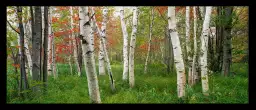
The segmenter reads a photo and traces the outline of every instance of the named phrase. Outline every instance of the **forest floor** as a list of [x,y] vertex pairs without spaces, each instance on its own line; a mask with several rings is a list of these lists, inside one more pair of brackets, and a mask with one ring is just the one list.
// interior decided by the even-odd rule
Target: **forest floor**
[[[135,87],[131,89],[129,88],[129,84],[122,81],[122,70],[123,66],[120,64],[112,65],[113,76],[115,80],[115,85],[117,90],[115,93],[111,93],[110,84],[108,80],[108,75],[98,77],[100,92],[101,99],[102,103],[248,103],[248,63],[234,63],[231,70],[237,74],[229,77],[223,77],[218,73],[214,73],[209,76],[210,96],[204,96],[201,91],[201,82],[199,82],[193,87],[186,86],[186,97],[182,100],[177,98],[176,85],[176,74],[175,72],[167,74],[165,67],[162,65],[149,65],[148,73],[143,75],[144,65],[135,65]],[[88,92],[88,88],[86,76],[80,77],[76,75],[70,75],[69,64],[58,64],[59,78],[55,80],[51,77],[49,78],[48,83],[48,90],[46,94],[42,94],[36,97],[25,99],[25,100],[18,97],[14,97],[13,94],[14,91],[13,86],[15,82],[13,78],[13,68],[8,67],[7,86],[7,103],[90,103]],[[83,68],[83,74],[85,71]]]

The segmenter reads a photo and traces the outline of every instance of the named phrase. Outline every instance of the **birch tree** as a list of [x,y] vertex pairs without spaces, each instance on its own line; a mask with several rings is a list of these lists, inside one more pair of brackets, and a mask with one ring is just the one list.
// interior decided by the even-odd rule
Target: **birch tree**
[[193,40],[194,44],[194,52],[193,56],[192,69],[192,78],[193,76],[192,81],[192,85],[196,84],[195,83],[196,77],[198,76],[196,71],[196,67],[195,63],[196,65],[197,51],[197,33],[196,35],[197,31],[197,17],[196,12],[196,8],[194,5],[193,10],[194,24],[194,30],[193,28],[194,32],[194,39],[193,37],[194,41]]
[[52,64],[51,60],[50,59],[54,60],[52,58],[52,46],[53,48],[52,43],[53,39],[52,26],[51,28],[52,24],[52,11],[51,7],[48,7],[48,13],[49,11],[48,16],[48,36],[49,34],[48,38],[49,36],[48,42],[48,46],[47,51],[48,57],[47,61],[48,59],[47,67],[48,71],[48,75],[50,75],[54,72],[51,71],[54,69],[51,68]]
[[129,80],[128,79],[128,34],[126,26],[124,19],[124,7],[121,7],[120,12],[120,18],[122,30],[123,36],[123,62],[124,60],[123,69],[124,67],[123,71],[123,75],[122,79],[125,81]]
[[[105,75],[105,68],[104,55],[103,44],[102,40],[99,40],[100,44],[99,42],[99,52],[98,56],[99,66],[99,75]],[[95,11],[94,13],[94,9],[92,6],[91,8],[93,15],[93,24],[95,25],[95,29],[96,33],[98,33],[99,36],[101,36],[98,30],[97,24],[96,23],[96,19],[94,15]]]
[[[25,36],[24,40],[25,50],[25,54],[27,58],[28,63],[28,67],[30,75],[31,77],[32,75],[32,60],[31,55],[29,49],[29,45],[28,47],[29,43],[30,40],[28,39],[30,39],[32,35],[30,25],[31,25],[30,20],[24,25],[25,27],[25,33],[24,31]],[[27,20],[29,17],[29,11],[27,8]]]
[[[76,52],[78,52],[76,44],[76,39],[72,31],[71,33],[71,37],[73,38],[72,42],[73,40],[73,44],[74,50],[73,49],[74,55],[74,59],[76,66],[79,77],[81,74],[81,72],[78,61],[78,53]],[[71,17],[71,29],[73,29],[73,20],[72,15],[73,17],[73,10],[71,5],[70,9]]]
[[188,83],[191,85],[193,77],[192,72],[192,61],[191,54],[191,50],[190,45],[191,47],[190,42],[191,42],[190,39],[190,22],[189,24],[190,18],[190,7],[188,6],[186,6],[186,47],[188,59],[188,68],[189,66],[188,71]]
[[153,19],[149,21],[151,21],[150,26],[150,31],[149,40],[147,53],[145,65],[144,72],[145,75],[147,72],[147,68],[149,57],[150,50],[151,46],[152,32],[153,28],[154,14],[154,7],[152,7],[151,12],[151,19]]
[[90,47],[91,46],[90,43],[91,42],[90,38],[91,30],[88,10],[88,6],[84,7],[79,7],[79,16],[80,22],[79,20],[80,28],[80,34],[82,46],[83,54],[83,58],[85,66],[86,73],[88,84],[89,93],[90,99],[92,103],[101,103],[99,88],[98,83],[98,77],[97,79],[96,71],[94,71],[93,66],[92,51]]
[[207,46],[208,42],[209,32],[209,27],[210,19],[212,8],[211,6],[207,6],[206,9],[205,17],[204,19],[203,26],[203,30],[202,30],[203,32],[201,36],[201,57],[200,55],[201,72],[202,88],[203,93],[204,95],[208,95],[209,86],[208,85],[208,77],[207,60],[207,52],[208,44]]
[[93,21],[96,25],[97,33],[100,37],[100,41],[102,42],[103,50],[105,56],[103,57],[106,59],[107,67],[109,78],[111,88],[112,92],[115,92],[115,88],[114,79],[113,77],[110,63],[107,50],[106,45],[106,31],[107,15],[108,11],[106,7],[104,7],[103,10],[103,20],[102,25],[102,29],[101,31],[99,27],[96,23],[96,19],[94,18],[93,17]]
[[181,48],[180,43],[179,37],[176,28],[176,24],[175,11],[175,7],[168,6],[168,18],[169,30],[171,38],[173,49],[174,58],[174,62],[176,67],[177,77],[177,89],[178,97],[180,98],[185,96],[185,91],[186,79],[184,63],[183,61]]
[[102,30],[102,36],[101,41],[102,39],[103,49],[107,65],[108,74],[109,74],[110,83],[112,91],[113,93],[115,90],[115,86],[112,72],[110,63],[107,50],[106,45],[106,28],[107,18],[108,10],[105,6],[103,9],[103,15]]
[[136,37],[137,32],[138,16],[138,7],[134,7],[133,10],[133,22],[131,38],[130,44],[129,59],[129,84],[131,88],[133,88],[135,84],[134,75],[134,53],[135,49]]

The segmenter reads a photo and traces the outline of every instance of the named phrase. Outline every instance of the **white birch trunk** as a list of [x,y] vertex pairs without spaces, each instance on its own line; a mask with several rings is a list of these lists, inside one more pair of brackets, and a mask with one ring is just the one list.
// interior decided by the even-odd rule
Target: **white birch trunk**
[[[44,28],[45,30],[44,21],[44,6],[41,6],[42,18],[42,36],[44,36]],[[43,47],[44,37],[42,37],[42,46],[40,47]]]
[[190,22],[189,24],[190,18],[190,7],[188,6],[186,6],[186,47],[188,59],[188,68],[189,66],[188,71],[188,82],[190,86],[192,82],[192,75],[193,77],[192,72],[192,61],[191,54],[191,50],[190,45],[191,47],[190,42],[191,42],[190,39]]
[[[28,47],[29,43],[30,40],[28,39],[31,38],[32,34],[30,29],[32,29],[28,26],[31,25],[30,21],[26,22],[28,23],[24,23],[25,31],[24,45],[25,49],[25,54],[27,58],[28,64],[28,68],[30,76],[32,76],[32,60],[31,55],[29,49],[29,45]],[[27,8],[28,12],[27,15],[27,19],[29,19],[29,11]]]
[[48,36],[49,34],[48,38],[49,36],[48,41],[48,48],[47,52],[48,56],[48,62],[47,67],[48,71],[48,75],[52,75],[52,68],[51,67],[52,65],[51,58],[53,61],[52,56],[52,45],[53,35],[51,26],[52,24],[52,14],[51,16],[52,10],[50,6],[48,9],[49,10],[48,17]]
[[[56,60],[55,57],[56,59],[55,47],[54,42],[55,38],[54,37],[53,31],[51,28],[52,32],[52,71],[55,79],[57,79],[58,75],[58,72],[56,72]],[[51,16],[52,18],[52,13]],[[51,10],[51,12],[52,12],[52,11]]]
[[100,42],[99,47],[99,58],[98,56],[99,64],[99,75],[105,75],[105,68],[104,55],[103,44],[102,40],[98,41]]
[[[68,57],[70,69],[71,75],[73,75],[72,68],[72,54],[71,53],[72,49],[69,54],[69,59]],[[69,46],[71,47],[69,47],[71,50],[72,43],[72,42],[73,41],[69,40]],[[71,34],[70,36],[69,34],[69,38],[70,40],[72,38]]]
[[134,7],[133,10],[133,22],[132,31],[130,44],[129,59],[129,84],[131,88],[133,88],[135,84],[134,75],[134,53],[135,49],[136,37],[137,31],[138,15],[138,10],[137,12],[138,7]]
[[106,7],[104,7],[103,12],[103,17],[102,28],[102,32],[96,23],[96,19],[94,17],[93,21],[94,21],[96,25],[97,33],[100,37],[100,41],[102,42],[103,50],[105,56],[104,58],[106,59],[107,67],[109,77],[110,85],[113,93],[114,91],[115,93],[115,86],[113,77],[110,63],[107,51],[106,44],[106,39],[105,41],[106,37],[106,27],[107,17],[107,13],[108,11]]
[[112,72],[110,63],[107,50],[106,45],[106,28],[107,18],[108,10],[105,6],[102,13],[103,13],[102,31],[102,40],[101,38],[103,45],[103,49],[107,65],[107,69],[109,74],[109,78],[111,85],[110,83],[111,87],[113,93],[115,90],[115,86]]
[[154,13],[154,9],[153,7],[151,11],[151,15],[152,19],[151,17],[152,20],[150,20],[151,22],[150,27],[150,31],[149,40],[147,53],[145,65],[144,72],[145,75],[147,72],[147,68],[149,57],[149,56],[151,45],[152,33],[153,27]]
[[[77,45],[76,40],[76,39],[74,35],[73,36],[73,32],[71,32],[71,35],[73,43],[73,49],[74,47],[73,51],[74,53],[74,58],[77,70],[79,76],[80,74],[81,76],[81,71],[79,67],[78,58],[78,56],[77,51],[78,53],[77,48],[76,43]],[[73,17],[73,12],[72,5],[70,9],[71,17],[71,29],[73,29],[73,20],[72,15]]]
[[201,76],[202,86],[202,90],[204,95],[208,95],[209,94],[208,92],[209,88],[208,83],[208,77],[207,60],[207,53],[208,45],[209,29],[210,19],[212,8],[211,6],[207,6],[206,8],[205,19],[204,17],[203,28],[201,38],[201,53],[202,53],[200,57],[201,65]]
[[90,38],[91,30],[88,12],[88,6],[86,7],[79,7],[79,11],[80,25],[80,36],[81,38],[83,58],[85,66],[86,73],[88,84],[89,93],[90,99],[92,103],[101,103],[100,94],[99,89],[98,80],[95,69],[93,69],[93,61],[92,57],[93,57],[91,53],[92,53],[90,42],[91,42]]
[[[105,66],[104,57],[103,44],[101,40],[98,42],[100,42],[99,45],[99,52],[98,56],[99,66],[99,75],[105,75]],[[96,19],[94,14],[93,19],[93,24],[94,24],[96,29],[95,30],[98,34],[101,38],[101,36],[99,32],[98,27],[96,23]],[[93,6],[91,9],[93,14],[95,13],[94,10]]]
[[193,56],[192,69],[192,85],[194,85],[196,80],[197,74],[196,70],[196,66],[195,63],[196,65],[197,50],[197,33],[196,35],[197,31],[197,19],[196,8],[194,5],[193,9],[194,23],[194,30],[193,28],[194,32],[194,52]]
[[126,26],[124,19],[124,7],[121,7],[120,12],[120,17],[122,30],[123,36],[123,59],[124,63],[123,68],[123,75],[122,79],[125,81],[129,80],[128,79],[128,34]]
[[175,7],[169,6],[168,9],[168,18],[169,30],[173,47],[174,58],[174,62],[176,67],[177,77],[177,89],[178,97],[180,98],[185,96],[185,91],[186,79],[184,63],[183,61],[181,48],[180,43],[179,37],[177,32],[176,30],[176,26],[175,11]]
[[[91,46],[90,47],[92,52],[92,56],[94,57],[92,57],[93,61],[92,64],[93,62],[93,68],[96,73],[97,73],[95,62],[94,48],[94,33],[93,35],[94,30],[93,32],[94,24],[95,23],[91,22],[90,25],[91,26],[90,31],[91,29],[90,34],[91,32],[90,37],[91,43],[90,44]],[[89,13],[89,12],[88,11],[88,13]],[[88,14],[88,16],[89,16],[89,15]],[[90,18],[91,18],[91,17],[90,16]]]

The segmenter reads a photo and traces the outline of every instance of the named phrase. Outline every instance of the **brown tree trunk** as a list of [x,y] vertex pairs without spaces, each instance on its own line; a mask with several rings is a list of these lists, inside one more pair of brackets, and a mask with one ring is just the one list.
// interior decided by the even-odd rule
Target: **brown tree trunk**
[[[20,65],[21,79],[19,80],[22,80],[23,90],[27,90],[28,89],[28,85],[26,76],[25,65],[25,58],[24,51],[25,53],[24,44],[24,30],[22,22],[22,7],[18,6],[17,7],[18,17],[19,25],[20,35],[19,33],[20,37],[20,42],[19,40],[20,44],[21,50],[20,54],[21,52],[20,57]],[[24,95],[26,95],[25,93]]]
[[[40,53],[41,39],[42,35],[41,33],[42,29],[41,22],[42,22],[41,17],[41,10],[40,6],[36,6],[35,9],[35,22],[33,34],[32,39],[32,59],[33,65],[32,72],[33,72],[32,76],[32,80],[35,81],[40,81],[40,59],[41,53],[40,55],[41,51]],[[33,88],[33,92],[36,92],[40,90],[41,89],[37,86],[39,85],[35,85]]]
[[225,20],[224,33],[224,37],[223,54],[223,62],[222,73],[224,76],[228,76],[230,72],[230,66],[232,62],[232,51],[231,32],[232,26],[231,28],[232,24],[232,18],[231,13],[232,15],[233,8],[232,6],[226,7],[224,7],[225,13],[224,12]]
[[48,58],[47,49],[48,51],[48,6],[45,6],[44,9],[44,24],[45,22],[44,26],[45,24],[44,35],[44,55],[43,70],[43,80],[45,89],[46,91],[47,83],[47,77],[48,73],[46,72],[48,72],[47,68]]

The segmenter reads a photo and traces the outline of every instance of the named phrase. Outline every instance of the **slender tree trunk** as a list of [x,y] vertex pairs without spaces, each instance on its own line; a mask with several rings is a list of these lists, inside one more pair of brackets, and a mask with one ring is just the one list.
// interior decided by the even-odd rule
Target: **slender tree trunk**
[[190,34],[190,22],[189,24],[190,18],[189,20],[190,16],[190,7],[188,6],[186,6],[186,47],[188,59],[188,68],[189,66],[188,71],[188,84],[191,85],[192,85],[192,77],[193,79],[192,70],[192,63],[191,52],[191,48],[189,47],[191,47],[190,43],[191,45],[190,41],[191,43]]
[[[40,6],[35,6],[35,21],[34,32],[32,38],[32,55],[33,53],[32,58],[33,64],[32,73],[33,71],[32,77],[33,81],[40,81],[40,58],[41,54],[40,50],[42,33],[41,34],[42,29],[41,24],[42,26],[42,21],[40,15],[41,17],[41,10]],[[38,92],[40,89],[38,85],[37,85],[33,87],[33,91],[35,92]]]
[[151,21],[150,28],[150,32],[149,39],[148,48],[146,60],[145,64],[144,73],[145,75],[147,72],[147,68],[149,56],[151,46],[152,32],[153,28],[154,14],[154,7],[152,7],[151,12],[151,16],[152,20],[149,21]]
[[87,77],[88,85],[90,99],[92,103],[101,103],[99,88],[98,84],[98,80],[95,69],[93,67],[93,60],[92,51],[90,47],[91,42],[90,37],[92,37],[90,30],[91,31],[89,16],[88,7],[79,7],[79,11],[80,25],[80,34],[82,45],[83,54],[83,58],[85,66],[86,73]]
[[53,61],[52,56],[52,42],[53,38],[52,27],[51,28],[52,23],[52,19],[51,15],[52,11],[51,7],[48,7],[49,14],[48,12],[49,16],[48,14],[48,36],[49,34],[48,38],[49,36],[48,41],[48,47],[47,54],[48,56],[47,61],[48,59],[47,67],[48,71],[48,75],[52,75],[52,67],[51,69],[52,63],[52,59]]
[[196,69],[196,65],[197,51],[197,33],[196,35],[197,31],[197,19],[196,12],[196,8],[194,5],[193,9],[194,23],[194,30],[193,28],[194,32],[194,52],[193,56],[192,69],[192,78],[193,76],[192,81],[192,87],[195,83],[197,75],[195,74],[197,74]]
[[177,76],[177,87],[178,97],[180,98],[185,96],[185,91],[186,79],[184,63],[182,57],[182,53],[181,49],[180,42],[178,34],[176,30],[176,26],[175,11],[175,7],[168,7],[168,18],[169,30],[173,47],[174,58],[174,62],[176,66]]
[[[58,72],[56,70],[56,57],[55,46],[54,41],[55,43],[55,38],[53,32],[54,34],[53,29],[51,26],[51,31],[52,35],[51,33],[52,37],[51,35],[52,39],[52,43],[51,41],[52,45],[51,43],[52,49],[52,73],[54,77],[54,79],[57,79],[58,77]],[[50,18],[52,18],[53,12],[52,14],[52,10],[50,10],[51,12]]]
[[124,7],[121,7],[120,13],[120,17],[122,29],[123,37],[123,63],[124,61],[123,69],[124,67],[123,71],[123,75],[122,79],[125,81],[129,80],[128,79],[128,34],[126,26],[124,19]]
[[99,75],[105,75],[105,71],[104,60],[104,53],[102,40],[98,41],[100,42],[99,49],[99,59],[98,57],[99,61]]
[[112,72],[110,63],[107,50],[106,45],[106,31],[107,17],[108,11],[106,7],[105,6],[102,13],[103,13],[102,31],[102,35],[101,33],[102,36],[101,41],[102,39],[103,49],[107,65],[107,68],[109,76],[110,83],[112,91],[113,92],[115,92],[115,86]]
[[232,44],[231,37],[232,21],[232,14],[231,16],[233,9],[233,7],[232,6],[227,7],[229,6],[226,6],[224,10],[225,10],[225,14],[224,14],[226,23],[225,21],[224,32],[224,38],[223,55],[223,62],[222,73],[224,76],[228,76],[230,72],[230,68],[232,61]]
[[[27,59],[28,63],[28,67],[30,75],[31,77],[32,75],[32,62],[31,55],[29,49],[29,45],[28,47],[29,43],[29,40],[30,42],[29,37],[30,39],[32,34],[29,26],[31,25],[30,20],[24,25],[25,27],[25,35],[26,35],[24,39],[24,44],[25,42],[24,46],[25,44],[25,52]],[[27,12],[27,19],[29,19],[29,9]]]
[[97,33],[100,37],[101,43],[102,41],[103,48],[103,52],[104,52],[107,65],[108,72],[109,76],[110,85],[113,93],[114,91],[115,93],[115,86],[113,77],[110,63],[107,51],[106,44],[106,29],[107,17],[107,13],[108,11],[106,7],[104,7],[103,12],[103,18],[102,27],[102,31],[101,31],[96,23],[96,19],[94,17],[93,21],[95,22],[97,30]]
[[47,77],[48,73],[47,75],[48,69],[47,71],[48,56],[47,52],[48,48],[48,6],[45,6],[44,9],[44,24],[45,22],[44,26],[45,24],[44,35],[44,58],[43,62],[44,60],[43,65],[43,80],[45,89],[46,91],[47,83]]
[[42,20],[41,23],[41,30],[42,28],[41,32],[42,36],[41,34],[40,45],[41,43],[40,48],[40,80],[43,80],[43,59],[44,61],[43,56],[43,50],[42,46],[43,48],[44,36],[43,38],[44,34],[43,31],[44,33],[44,6],[41,6],[41,12],[40,19]]
[[134,71],[134,55],[136,40],[137,29],[138,19],[138,7],[134,7],[133,10],[133,16],[132,31],[130,44],[129,59],[129,84],[131,88],[133,88],[135,84]]
[[[73,75],[72,62],[72,50],[71,45],[72,47],[72,42],[73,41],[69,40],[69,49],[70,49],[69,53],[69,57],[68,57],[70,69],[70,74]],[[69,35],[69,39],[73,38],[71,37],[73,36]]]
[[[105,75],[105,68],[104,64],[105,66],[104,58],[104,54],[103,43],[100,39],[99,41],[100,42],[99,45],[100,43],[99,48],[98,60],[99,62],[99,75]],[[93,16],[93,23],[95,26],[95,31],[97,32],[99,36],[101,36],[98,30],[97,24],[96,23],[96,19],[94,15]],[[93,14],[95,13],[94,10],[93,6],[91,9]]]
[[[25,68],[25,59],[24,52],[25,54],[24,43],[24,30],[22,22],[22,7],[18,6],[17,7],[18,17],[19,25],[20,35],[19,33],[20,37],[20,39],[19,40],[21,49],[20,50],[20,67],[21,77],[20,81],[21,80],[23,84],[22,83],[23,87],[23,90],[27,90],[28,89],[28,85],[27,80]],[[25,96],[27,95],[25,94],[24,94]]]
[[[72,40],[73,42],[73,46],[74,50],[73,48],[74,55],[74,59],[76,66],[78,74],[81,75],[81,72],[78,61],[78,54],[77,47],[76,38],[73,33],[74,32],[71,32],[71,36],[73,40]],[[71,29],[73,29],[73,20],[72,15],[73,17],[73,10],[71,6],[70,10],[71,16]]]
[[212,7],[211,6],[207,6],[206,9],[205,17],[203,25],[203,33],[201,37],[201,51],[202,53],[200,58],[201,64],[201,74],[202,86],[203,94],[205,95],[209,95],[208,90],[209,90],[208,81],[208,75],[207,71],[208,73],[207,64],[207,56],[208,44],[207,46],[209,35],[209,29],[210,19],[212,18],[210,18],[212,10]]
[[223,23],[224,25],[223,18],[223,6],[219,6],[218,8],[217,6],[217,15],[216,30],[216,58],[215,67],[213,68],[217,68],[213,71],[220,71],[222,70],[223,60],[223,39],[224,35],[223,35],[224,30]]

